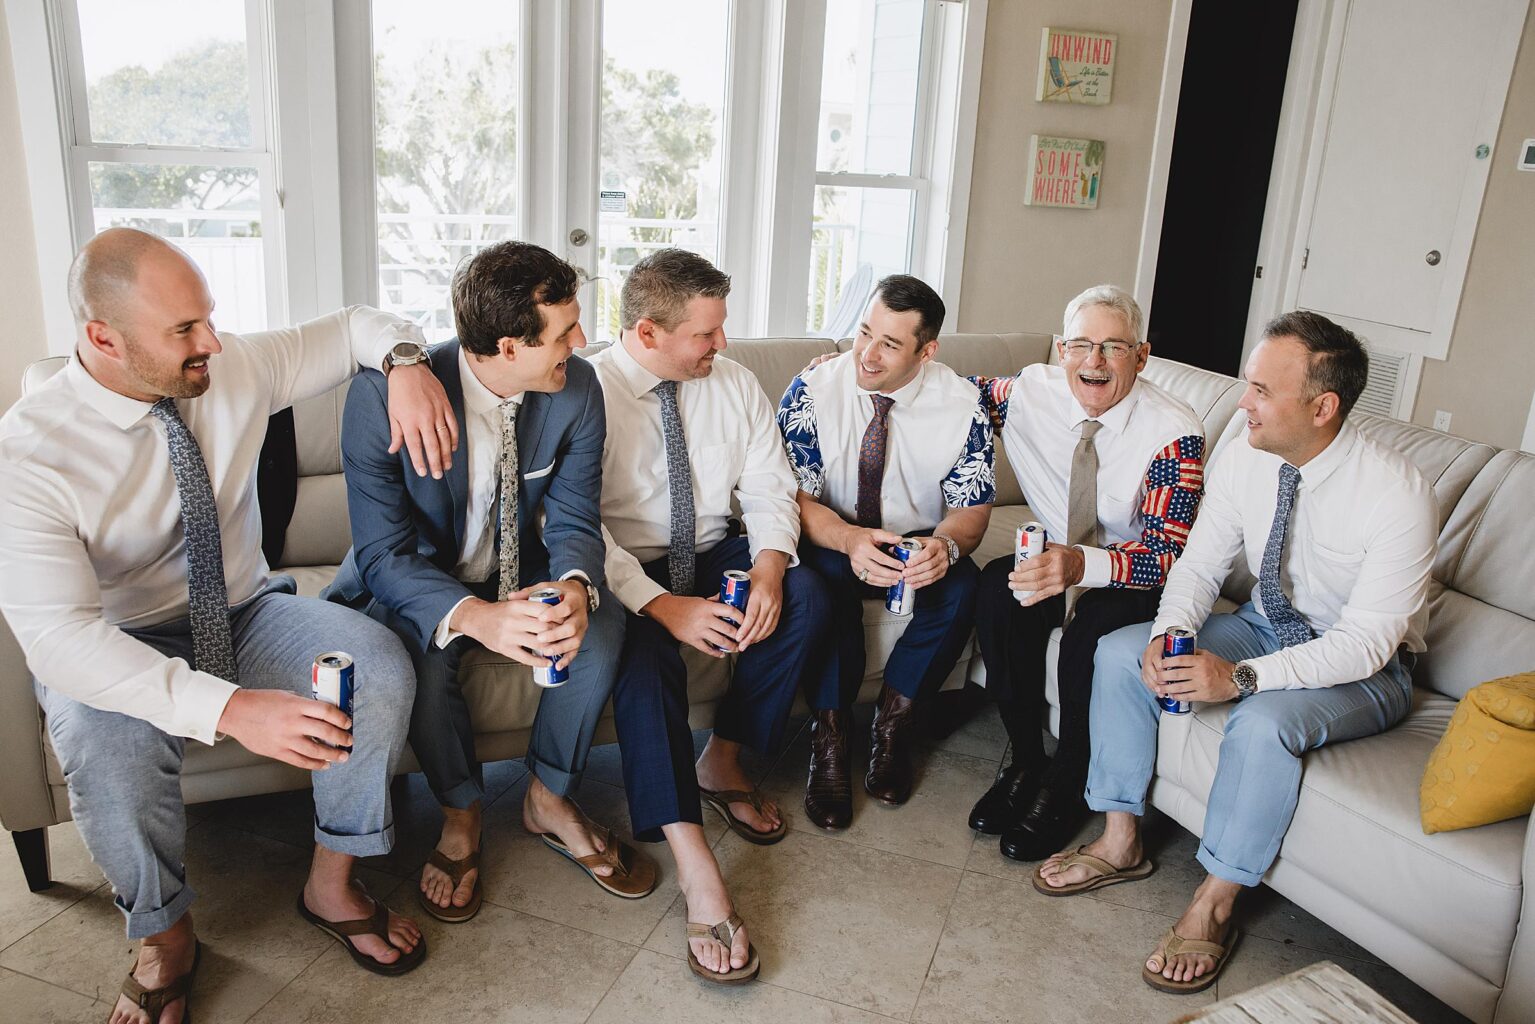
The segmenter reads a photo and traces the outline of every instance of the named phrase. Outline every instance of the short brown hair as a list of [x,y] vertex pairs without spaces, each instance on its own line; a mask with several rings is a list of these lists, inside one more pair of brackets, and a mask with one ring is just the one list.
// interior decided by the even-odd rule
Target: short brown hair
[[731,278],[700,255],[677,248],[666,248],[644,257],[630,271],[622,287],[620,303],[620,323],[623,330],[632,330],[641,319],[650,319],[666,331],[674,330],[685,318],[687,305],[695,297],[724,299],[731,290]]
[[1294,310],[1269,320],[1263,331],[1264,339],[1292,337],[1306,347],[1309,357],[1305,386],[1306,401],[1311,401],[1328,391],[1337,394],[1339,401],[1339,421],[1345,420],[1365,388],[1368,378],[1368,352],[1354,333],[1319,314],[1304,310]]
[[919,350],[939,337],[946,314],[945,306],[938,294],[926,283],[911,275],[900,274],[887,276],[879,281],[875,289],[875,295],[887,309],[894,313],[916,311],[920,317],[915,336]]
[[574,297],[581,281],[575,268],[543,247],[522,241],[503,241],[485,248],[461,263],[454,275],[451,288],[455,324],[459,341],[469,352],[484,356],[497,354],[499,338],[510,337],[532,347],[541,344],[540,335],[546,323],[540,305],[559,305]]

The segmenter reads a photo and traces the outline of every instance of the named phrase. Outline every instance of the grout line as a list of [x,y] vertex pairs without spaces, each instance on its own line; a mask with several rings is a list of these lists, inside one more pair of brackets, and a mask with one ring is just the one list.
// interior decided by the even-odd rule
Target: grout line
[[584,1019],[586,1023],[590,1021],[617,983],[627,971],[642,950],[642,947],[635,947],[632,951],[628,960],[615,974],[613,978],[593,1005],[592,1008]]
[[99,995],[94,996],[86,993],[79,992],[73,989],[27,973],[14,968],[4,967],[0,971],[8,972],[27,979],[37,982],[55,990],[89,999],[96,1005],[106,1007],[110,1013],[115,1004],[115,1000],[109,1001]]
[[[930,955],[928,964],[924,971],[922,981],[911,1009],[907,1016],[908,1020],[915,1021],[922,996],[925,992],[937,954],[948,928],[953,907],[958,898],[960,888],[965,880],[963,870],[949,901],[938,934],[938,938]],[[972,838],[971,850],[977,840]]]
[[276,991],[254,1011],[243,1019],[239,1024],[245,1024],[261,1014],[265,1009],[269,1005],[319,962],[331,948],[330,944],[326,944],[315,957]]

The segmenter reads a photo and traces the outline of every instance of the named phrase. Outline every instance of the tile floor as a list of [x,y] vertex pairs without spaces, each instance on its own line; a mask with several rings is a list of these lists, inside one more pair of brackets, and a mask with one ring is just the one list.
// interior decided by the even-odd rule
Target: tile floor
[[[808,739],[801,730],[782,756],[749,765],[789,811],[792,831],[780,845],[760,849],[729,834],[707,810],[706,825],[764,958],[761,980],[733,991],[693,979],[684,962],[684,910],[664,845],[651,848],[664,867],[661,889],[638,902],[610,898],[521,830],[519,808],[527,777],[517,762],[489,767],[484,910],[469,924],[450,927],[422,917],[431,955],[419,970],[395,981],[356,970],[337,945],[298,918],[291,905],[307,867],[312,803],[303,792],[192,807],[188,860],[200,897],[194,914],[207,949],[194,996],[198,1024],[370,1024],[399,1018],[462,1022],[781,1022],[1162,1022],[1315,961],[1329,958],[1363,979],[1423,1024],[1464,1020],[1417,986],[1307,913],[1265,888],[1251,895],[1244,913],[1247,935],[1217,989],[1191,998],[1156,993],[1139,980],[1139,960],[1178,914],[1197,877],[1194,838],[1165,818],[1154,823],[1149,840],[1160,869],[1150,880],[1072,899],[1048,900],[1032,892],[1027,867],[1002,859],[993,840],[965,828],[967,808],[990,781],[1007,747],[997,718],[986,713],[928,750],[919,789],[907,807],[892,810],[858,801],[853,828],[833,836],[807,825],[799,805]],[[56,886],[44,894],[28,894],[11,850],[0,851],[0,1018],[49,1024],[99,1023],[133,954],[112,899],[71,824],[50,830]],[[398,848],[365,868],[366,884],[401,909],[412,907],[416,873],[435,839],[437,812],[420,775],[397,788]],[[597,748],[580,798],[589,814],[628,830],[616,747]]]

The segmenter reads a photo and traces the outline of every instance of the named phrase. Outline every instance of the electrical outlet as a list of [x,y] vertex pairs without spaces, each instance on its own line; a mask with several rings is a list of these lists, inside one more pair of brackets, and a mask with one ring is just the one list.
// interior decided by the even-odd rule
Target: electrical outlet
[[1449,432],[1451,421],[1451,413],[1444,410],[1436,410],[1433,421],[1433,429],[1443,432]]

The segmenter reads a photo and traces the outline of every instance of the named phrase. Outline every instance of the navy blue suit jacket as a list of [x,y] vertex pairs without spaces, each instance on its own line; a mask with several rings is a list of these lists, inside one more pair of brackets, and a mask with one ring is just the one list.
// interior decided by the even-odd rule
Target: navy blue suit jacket
[[[431,369],[441,382],[461,426],[461,448],[441,480],[417,475],[404,448],[390,456],[386,378],[377,370],[364,370],[353,379],[346,401],[341,440],[353,545],[325,597],[362,609],[375,599],[409,624],[424,651],[444,616],[471,591],[452,575],[465,541],[469,453],[456,339],[430,348]],[[602,585],[605,550],[600,525],[601,464],[606,431],[604,402],[595,371],[580,357],[567,361],[567,385],[558,393],[525,392],[517,422],[519,465],[519,560],[523,576],[519,588],[579,569],[596,585]],[[547,515],[541,534],[537,524],[540,509]]]

